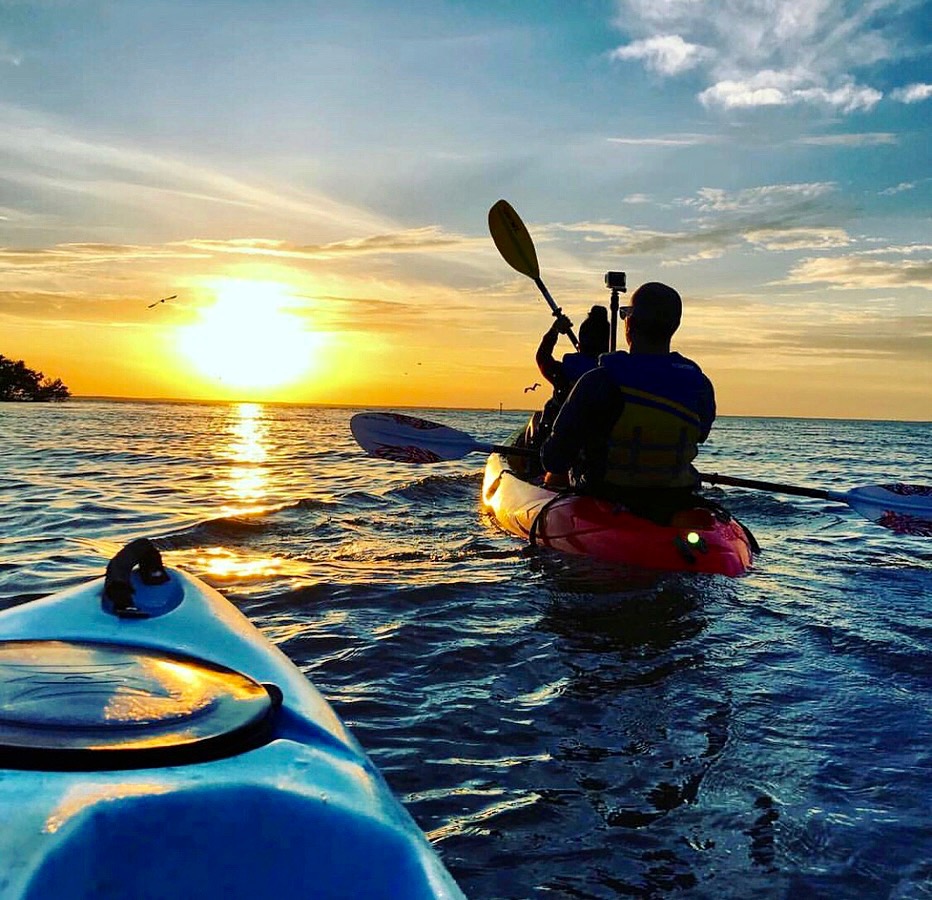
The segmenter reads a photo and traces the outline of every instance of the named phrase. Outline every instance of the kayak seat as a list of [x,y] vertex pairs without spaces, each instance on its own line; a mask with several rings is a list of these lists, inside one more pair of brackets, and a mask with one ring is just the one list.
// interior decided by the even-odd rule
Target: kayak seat
[[232,900],[283,897],[312,897],[316,900],[385,900],[435,898],[421,855],[402,830],[364,810],[340,805],[340,797],[329,797],[322,788],[314,798],[306,787],[278,788],[274,771],[264,786],[235,781],[181,789],[160,785],[160,778],[127,782],[123,797],[95,801],[92,783],[77,791],[87,807],[48,826],[39,870],[30,873],[21,897],[25,900],[160,900],[204,900],[211,897]]

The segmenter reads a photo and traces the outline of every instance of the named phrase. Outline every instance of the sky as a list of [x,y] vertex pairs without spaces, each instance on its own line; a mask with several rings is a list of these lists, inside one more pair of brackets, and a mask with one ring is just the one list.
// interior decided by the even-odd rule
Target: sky
[[609,304],[604,272],[625,270],[630,287],[658,279],[679,289],[686,308],[673,348],[696,360],[714,381],[720,414],[932,421],[932,0],[403,0],[204,0],[198,3],[160,0],[0,0],[0,353],[64,381],[75,395],[269,401],[405,407],[531,408],[545,399],[533,355],[552,318],[534,283],[505,265],[488,235],[487,212],[500,197],[512,203],[533,236],[544,284],[577,326],[593,303]]

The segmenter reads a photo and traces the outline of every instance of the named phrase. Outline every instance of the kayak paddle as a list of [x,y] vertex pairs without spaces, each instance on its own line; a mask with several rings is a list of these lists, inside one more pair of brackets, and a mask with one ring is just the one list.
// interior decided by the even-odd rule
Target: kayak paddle
[[473,452],[491,453],[495,452],[526,456],[539,456],[539,451],[526,448],[516,448],[479,442],[467,433],[454,428],[408,415],[396,413],[360,413],[352,416],[350,423],[352,434],[359,445],[371,456],[394,461],[412,463],[432,463],[459,459]]
[[[533,280],[548,304],[554,316],[558,317],[562,315],[562,311],[555,302],[541,279],[539,265],[534,244],[526,227],[520,217],[507,201],[500,199],[490,208],[488,216],[489,226],[492,239],[504,260],[517,271]],[[567,334],[574,347],[578,348],[578,340],[572,329]]]
[[[415,463],[432,463],[459,459],[473,452],[500,453],[517,456],[538,456],[537,450],[484,443],[463,431],[413,416],[395,413],[358,413],[351,418],[351,430],[356,441],[371,456],[400,462]],[[845,491],[825,490],[716,474],[700,474],[701,481],[710,484],[719,484],[833,501],[848,505],[862,516],[897,533],[932,537],[932,487],[897,483],[861,486]]]
[[713,474],[699,474],[703,482],[711,484],[722,484],[791,495],[836,501],[847,505],[866,518],[897,533],[925,536],[932,536],[932,487],[899,483],[861,486],[844,491],[800,487],[792,485]]

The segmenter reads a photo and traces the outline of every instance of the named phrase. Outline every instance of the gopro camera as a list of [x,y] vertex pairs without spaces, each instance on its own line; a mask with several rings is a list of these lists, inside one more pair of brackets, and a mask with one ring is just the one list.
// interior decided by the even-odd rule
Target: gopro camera
[[611,271],[606,273],[604,278],[606,287],[613,290],[626,291],[626,276],[625,272]]

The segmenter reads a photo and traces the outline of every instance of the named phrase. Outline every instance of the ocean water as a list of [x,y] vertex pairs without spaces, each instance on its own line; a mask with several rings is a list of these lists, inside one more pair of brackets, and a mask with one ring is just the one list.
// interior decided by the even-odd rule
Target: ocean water
[[[838,504],[731,488],[712,492],[751,528],[764,549],[751,573],[740,580],[627,571],[533,550],[497,528],[478,506],[483,456],[431,466],[410,466],[365,458],[347,428],[353,410],[288,406],[176,404],[79,400],[57,405],[0,404],[0,607],[20,603],[101,575],[109,557],[132,537],[153,537],[167,559],[219,588],[303,669],[343,717],[471,898],[904,898],[932,898],[932,538],[896,536]],[[700,458],[703,470],[836,489],[893,481],[932,483],[929,424],[721,418]],[[485,441],[500,441],[525,420],[525,414],[452,410],[408,411],[466,430]]]

